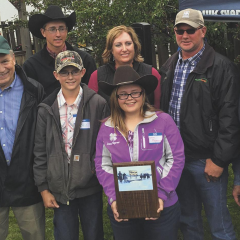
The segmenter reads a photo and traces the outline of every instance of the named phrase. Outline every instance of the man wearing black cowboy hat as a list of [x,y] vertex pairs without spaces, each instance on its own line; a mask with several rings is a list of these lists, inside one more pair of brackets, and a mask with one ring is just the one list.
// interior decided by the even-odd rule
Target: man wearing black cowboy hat
[[57,54],[63,51],[67,50],[76,51],[81,56],[84,65],[86,69],[86,72],[81,82],[88,84],[89,79],[92,73],[92,72],[96,70],[96,65],[91,55],[72,46],[66,41],[68,31],[71,31],[76,21],[76,12],[71,13],[68,17],[64,15],[60,7],[53,5],[49,6],[44,14],[36,14],[30,17],[28,25],[31,33],[36,37],[42,39],[46,39],[46,43],[43,49],[26,60],[23,67],[28,77],[35,79],[42,84],[44,88],[47,96],[56,88],[60,87],[59,81],[56,80],[53,74],[54,68],[54,64]]

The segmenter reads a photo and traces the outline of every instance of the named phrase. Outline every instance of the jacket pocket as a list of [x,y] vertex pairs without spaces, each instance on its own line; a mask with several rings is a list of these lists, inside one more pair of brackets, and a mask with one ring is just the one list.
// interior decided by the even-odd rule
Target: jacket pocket
[[91,161],[90,154],[88,153],[82,153],[78,158],[74,157],[71,168],[70,187],[71,190],[78,188],[83,188],[87,187],[88,183],[92,177],[93,177],[94,173],[91,168]]
[[64,186],[63,177],[64,179],[63,172],[60,166],[61,164],[58,158],[58,156],[50,156],[49,159],[48,163],[47,178],[48,183],[49,187],[49,190],[55,193],[61,193],[63,190]]

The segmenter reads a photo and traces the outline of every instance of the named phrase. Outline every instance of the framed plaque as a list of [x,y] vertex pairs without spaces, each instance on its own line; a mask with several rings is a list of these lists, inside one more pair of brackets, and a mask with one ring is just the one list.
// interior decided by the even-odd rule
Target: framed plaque
[[161,214],[156,212],[159,207],[156,176],[155,165],[155,161],[144,161],[142,162],[114,163],[113,164],[113,168],[115,185],[117,208],[120,219],[143,218],[158,218]]

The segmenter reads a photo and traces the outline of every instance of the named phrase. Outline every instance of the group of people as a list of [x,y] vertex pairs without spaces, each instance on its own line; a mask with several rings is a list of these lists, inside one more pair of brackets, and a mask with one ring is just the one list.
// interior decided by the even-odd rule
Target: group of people
[[[240,73],[236,66],[229,60],[216,52],[205,40],[206,28],[201,12],[193,9],[184,9],[177,14],[174,27],[175,37],[180,50],[171,56],[161,68],[160,73],[150,65],[143,63],[140,44],[137,35],[131,27],[117,26],[109,31],[106,38],[106,47],[102,56],[105,64],[97,69],[94,60],[89,54],[70,45],[66,40],[68,32],[74,27],[76,20],[75,11],[66,17],[59,6],[49,6],[45,13],[32,15],[29,20],[29,30],[33,35],[47,41],[43,49],[25,61],[22,68],[16,64],[15,56],[6,39],[0,36],[0,228],[0,239],[6,239],[8,234],[9,209],[11,208],[16,218],[24,240],[45,240],[45,216],[44,207],[54,209],[54,238],[58,240],[79,240],[79,218],[85,240],[104,240],[102,209],[102,188],[108,199],[107,211],[111,224],[115,240],[177,240],[179,226],[185,240],[204,240],[201,210],[204,205],[213,240],[237,240],[227,206],[228,164],[233,161],[234,181],[233,195],[236,202],[240,207],[240,123],[239,119]],[[155,161],[158,198],[159,205],[155,212],[161,213],[159,218],[146,217],[145,219],[120,219],[118,214],[113,171],[113,163],[142,161]]]

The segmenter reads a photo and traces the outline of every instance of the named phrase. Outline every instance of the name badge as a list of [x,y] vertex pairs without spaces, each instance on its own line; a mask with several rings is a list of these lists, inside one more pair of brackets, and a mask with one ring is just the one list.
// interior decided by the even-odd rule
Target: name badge
[[149,133],[148,136],[149,140],[149,144],[157,144],[161,143],[162,139],[162,133]]
[[77,114],[73,114],[73,122],[75,125]]
[[83,119],[82,122],[80,129],[90,129],[90,119]]

